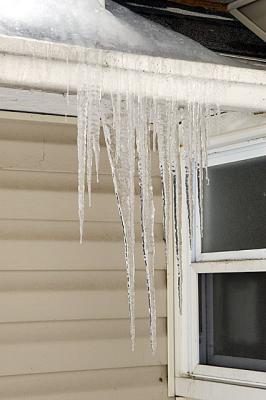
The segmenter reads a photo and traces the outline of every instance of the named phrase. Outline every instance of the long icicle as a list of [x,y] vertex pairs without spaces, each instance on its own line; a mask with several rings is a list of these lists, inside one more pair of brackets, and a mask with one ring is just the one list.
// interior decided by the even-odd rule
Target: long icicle
[[154,101],[154,128],[156,132],[158,147],[159,157],[160,171],[162,183],[163,212],[164,216],[164,239],[166,244],[165,249],[166,259],[167,261],[167,251],[169,240],[169,224],[171,196],[170,179],[170,143],[168,119],[169,104],[165,101],[161,100],[162,101]]
[[136,132],[136,137],[138,156],[138,163],[139,179],[141,203],[141,213],[142,235],[143,248],[146,270],[146,274],[148,294],[149,313],[150,323],[150,336],[152,351],[154,354],[157,346],[156,339],[156,307],[155,294],[154,271],[155,246],[154,235],[154,217],[155,211],[153,199],[153,191],[151,175],[150,133],[148,129],[147,107],[146,98],[138,98],[138,122]]
[[99,83],[98,78],[97,70],[92,70],[88,85],[85,92],[87,99],[87,185],[89,202],[89,206],[91,206],[91,191],[92,179],[93,155],[95,160],[95,165],[97,177],[97,181],[98,183],[99,168],[100,146],[99,140],[100,136],[100,119],[101,91],[101,87]]
[[135,159],[135,133],[128,115],[132,115],[132,111],[126,106],[130,103],[124,101],[120,106],[121,113],[119,119],[121,125],[119,126],[120,132],[120,156],[118,157],[116,153],[116,138],[115,133],[116,125],[113,121],[113,114],[107,111],[103,108],[102,118],[105,138],[109,159],[111,167],[113,180],[117,201],[118,209],[122,223],[124,236],[125,256],[127,276],[129,313],[130,319],[130,333],[131,337],[132,351],[134,350],[135,342],[135,260],[134,256],[135,246],[134,207],[135,196],[134,183]]
[[78,158],[78,200],[79,210],[80,232],[80,243],[82,243],[83,237],[84,215],[85,191],[86,164],[87,135],[87,112],[88,112],[86,91],[83,89],[78,91],[77,97],[78,117],[78,134],[77,138]]
[[182,136],[181,119],[182,114],[180,112],[177,104],[172,104],[171,112],[169,116],[170,130],[170,141],[171,145],[170,150],[170,160],[172,179],[173,203],[173,215],[174,237],[174,247],[176,258],[177,280],[178,296],[179,310],[182,315],[182,285],[183,279],[182,256],[181,257],[182,249],[181,220],[181,204],[182,190],[181,183],[180,170],[181,166],[180,161],[182,149],[181,148],[181,141]]

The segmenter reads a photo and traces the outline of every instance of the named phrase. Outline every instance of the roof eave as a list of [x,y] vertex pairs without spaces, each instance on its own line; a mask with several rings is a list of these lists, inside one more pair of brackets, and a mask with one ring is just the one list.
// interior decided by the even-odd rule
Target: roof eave
[[[117,82],[121,83],[118,89],[125,92],[131,90],[140,95],[157,96],[163,98],[174,98],[180,103],[193,101],[204,102],[215,105],[219,104],[226,109],[246,109],[258,111],[266,110],[266,71],[247,68],[190,61],[169,59],[165,58],[123,53],[107,50],[93,49],[21,38],[0,36],[0,86],[33,89],[64,93],[67,86],[72,93],[76,93],[81,83],[80,76],[82,70],[94,68],[101,71],[102,88],[104,92],[117,92]],[[136,83],[134,87],[127,84],[130,73]]]

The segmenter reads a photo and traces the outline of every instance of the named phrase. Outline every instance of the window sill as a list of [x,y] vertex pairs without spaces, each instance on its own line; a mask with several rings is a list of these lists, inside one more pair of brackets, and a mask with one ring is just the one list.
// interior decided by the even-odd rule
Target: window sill
[[266,393],[265,389],[226,383],[216,382],[193,378],[189,378],[176,378],[175,384],[176,386],[176,395],[191,399],[192,400],[249,400],[253,399],[260,400],[265,400]]

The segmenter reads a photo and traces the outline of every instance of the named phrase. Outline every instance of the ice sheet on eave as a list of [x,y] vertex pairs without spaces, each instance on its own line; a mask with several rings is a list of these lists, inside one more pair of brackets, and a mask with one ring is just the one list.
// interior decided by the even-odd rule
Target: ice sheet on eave
[[212,52],[196,42],[180,34],[167,29],[136,14],[110,0],[106,1],[106,9],[96,0],[62,0],[58,1],[52,0],[1,0],[0,5],[0,34],[5,35],[35,39],[81,46],[91,48],[99,48],[123,52],[185,60],[227,64],[228,61]]

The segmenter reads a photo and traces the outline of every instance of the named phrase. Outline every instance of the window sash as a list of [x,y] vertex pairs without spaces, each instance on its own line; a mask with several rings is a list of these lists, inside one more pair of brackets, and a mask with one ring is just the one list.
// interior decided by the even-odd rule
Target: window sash
[[[214,319],[213,315],[214,305],[213,299],[214,289],[213,279],[215,274],[209,273],[211,274],[205,274],[201,276],[202,284],[202,288],[201,305],[199,301],[199,320],[200,318],[200,307],[202,312],[203,322],[202,330],[199,336],[204,345],[205,351],[200,344],[200,355],[202,350],[203,351],[201,359],[204,365],[207,365],[228,368],[245,369],[257,371],[266,372],[266,359],[261,359],[249,357],[235,356],[216,354],[214,350]],[[208,309],[208,311],[205,315],[204,309]],[[206,364],[206,358],[210,361]]]
[[244,261],[193,262],[191,268],[187,268],[186,277],[184,277],[186,282],[190,282],[190,286],[184,289],[184,311],[181,317],[176,310],[177,325],[179,333],[178,348],[176,353],[178,356],[177,363],[176,380],[180,377],[192,377],[196,379],[214,380],[218,382],[225,382],[240,385],[246,385],[254,387],[261,387],[266,389],[266,373],[264,372],[217,366],[203,365],[199,363],[199,316],[198,312],[199,308],[198,299],[198,274],[203,273],[212,273],[253,272],[266,272],[266,261],[262,260],[246,260]]
[[[215,261],[227,260],[266,259],[266,249],[258,249],[229,251],[221,252],[203,253],[201,249],[201,240],[200,221],[197,186],[195,181],[195,187],[196,207],[194,219],[195,219],[193,243],[193,249],[192,253],[193,257],[193,261]],[[221,147],[217,149],[212,149],[209,153],[208,166],[213,166],[218,165],[265,156],[266,154],[266,138],[262,138],[260,139],[256,139],[242,143]]]
[[[192,261],[191,268],[184,268],[183,289],[183,312],[180,316],[176,306],[175,313],[176,357],[176,394],[204,400],[213,400],[213,391],[211,398],[208,394],[211,386],[215,386],[215,399],[219,399],[216,393],[223,393],[221,400],[226,396],[227,400],[248,400],[255,396],[259,399],[265,398],[266,380],[266,373],[264,372],[216,366],[203,365],[199,364],[199,321],[198,274],[205,273],[266,272],[266,249],[247,250],[215,253],[201,253],[201,242],[199,208],[197,204],[194,220],[194,227],[192,249]],[[209,166],[258,157],[266,155],[266,139],[259,139],[240,144],[236,144],[212,150],[209,157]],[[190,391],[193,385],[194,394],[189,396],[186,391]],[[195,181],[195,192],[197,192],[197,186]],[[195,193],[197,200],[199,194]],[[189,260],[185,260],[189,266]]]

